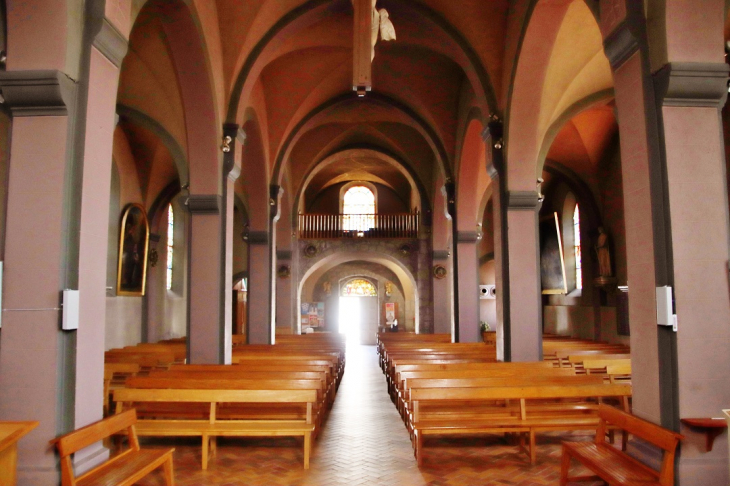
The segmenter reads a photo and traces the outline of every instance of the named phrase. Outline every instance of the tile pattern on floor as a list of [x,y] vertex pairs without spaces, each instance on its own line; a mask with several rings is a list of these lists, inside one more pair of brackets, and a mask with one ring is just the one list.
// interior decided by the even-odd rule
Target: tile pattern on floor
[[[425,442],[424,467],[417,467],[408,434],[386,391],[385,380],[378,366],[374,346],[348,347],[346,371],[334,405],[319,436],[314,444],[310,470],[303,470],[302,440],[291,438],[265,439],[220,439],[217,454],[210,462],[207,472],[200,469],[200,439],[143,439],[143,445],[149,447],[175,447],[174,465],[177,486],[285,485],[309,486],[420,486],[497,485],[522,486],[555,485],[559,483],[560,457],[560,442],[566,435],[540,435],[539,440],[537,465],[531,466],[526,456],[497,436],[451,439],[430,439]],[[164,485],[161,474],[154,474],[138,484],[146,486]],[[591,434],[570,434],[569,440],[591,440]]]

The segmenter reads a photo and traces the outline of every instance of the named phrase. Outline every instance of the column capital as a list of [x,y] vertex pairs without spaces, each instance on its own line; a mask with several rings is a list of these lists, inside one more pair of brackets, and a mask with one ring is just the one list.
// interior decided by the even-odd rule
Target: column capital
[[508,210],[525,210],[525,211],[538,209],[541,203],[539,193],[535,191],[508,191],[506,195],[506,206]]
[[56,70],[34,70],[30,71],[0,71],[0,89],[6,105],[14,117],[29,116],[67,116],[76,96],[76,83],[64,73]]
[[622,20],[605,38],[603,42],[605,54],[613,71],[615,71],[635,53],[639,50],[639,42],[636,34],[627,20]]
[[122,62],[128,51],[128,42],[124,35],[105,18],[104,18],[101,24],[100,29],[93,41],[93,46],[113,64],[118,68],[121,68]]
[[432,257],[433,261],[439,261],[448,260],[451,254],[450,251],[446,250],[433,250]]
[[656,94],[663,106],[698,107],[712,107],[721,108],[725,103],[728,93],[727,89],[729,66],[724,63],[684,63],[668,63],[655,74],[655,80]]
[[247,237],[247,241],[249,245],[268,245],[269,241],[269,231],[249,231]]
[[282,250],[276,249],[276,254],[277,260],[291,260],[293,256],[293,252],[290,250]]
[[190,213],[194,215],[205,214],[219,214],[220,212],[221,203],[220,196],[216,194],[209,195],[201,194],[192,194],[188,196],[181,196],[181,207],[185,208]]
[[475,243],[479,241],[479,234],[475,231],[457,231],[456,235],[456,239],[457,243]]

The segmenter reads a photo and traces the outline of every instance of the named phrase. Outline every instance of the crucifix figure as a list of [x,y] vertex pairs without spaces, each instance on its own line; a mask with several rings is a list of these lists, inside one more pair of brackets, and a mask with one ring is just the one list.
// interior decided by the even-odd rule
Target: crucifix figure
[[353,80],[353,90],[357,91],[359,96],[364,96],[366,92],[371,90],[372,85],[371,72],[371,66],[375,53],[375,48],[379,34],[382,41],[396,40],[395,30],[388,13],[385,9],[378,10],[376,6],[377,0],[352,0],[354,11]]

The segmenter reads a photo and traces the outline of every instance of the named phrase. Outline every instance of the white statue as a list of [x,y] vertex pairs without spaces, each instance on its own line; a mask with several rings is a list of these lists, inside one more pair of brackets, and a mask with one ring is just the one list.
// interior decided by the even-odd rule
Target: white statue
[[372,0],[371,52],[371,62],[374,58],[375,52],[375,48],[378,38],[378,32],[382,41],[390,41],[396,39],[396,33],[393,24],[389,19],[389,15],[386,9],[382,9],[378,10],[376,7],[377,0]]

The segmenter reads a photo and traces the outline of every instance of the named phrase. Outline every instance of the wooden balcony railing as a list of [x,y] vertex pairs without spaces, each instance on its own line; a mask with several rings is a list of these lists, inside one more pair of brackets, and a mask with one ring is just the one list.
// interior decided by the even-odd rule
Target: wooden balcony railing
[[298,214],[299,238],[306,239],[364,238],[417,238],[419,227],[420,211],[415,211],[411,213],[383,214]]

